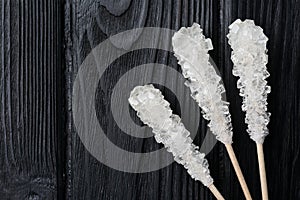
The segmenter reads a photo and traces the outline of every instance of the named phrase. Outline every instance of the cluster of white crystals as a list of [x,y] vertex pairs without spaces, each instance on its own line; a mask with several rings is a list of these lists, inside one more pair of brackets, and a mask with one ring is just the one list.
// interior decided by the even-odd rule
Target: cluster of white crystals
[[189,131],[184,126],[179,116],[172,114],[172,110],[170,109],[169,104],[164,98],[160,91],[151,85],[146,85],[144,86],[138,86],[133,89],[130,95],[129,102],[132,107],[136,110],[139,117],[145,124],[152,128],[155,138],[158,143],[163,143],[167,150],[172,153],[176,162],[183,165],[188,171],[191,177],[202,182],[206,186],[210,186],[213,182],[213,181],[208,168],[208,161],[204,158],[205,154],[199,152],[197,147],[192,143]]
[[243,98],[242,110],[246,112],[246,118],[245,120],[248,125],[248,132],[250,135],[251,139],[259,143],[263,143],[265,137],[268,133],[267,124],[269,123],[270,113],[267,112],[267,94],[270,93],[270,86],[267,86],[266,78],[269,77],[266,66],[268,59],[266,52],[267,52],[266,46],[268,39],[264,33],[262,28],[254,24],[254,21],[250,20],[245,20],[243,23],[239,18],[229,26],[230,31],[227,36],[232,49],[232,53],[231,58],[234,64],[233,71],[233,75],[240,77],[236,85],[240,90],[240,94]]
[[172,41],[173,49],[180,65],[182,69],[183,76],[188,80],[184,83],[190,88],[192,98],[196,101],[201,108],[204,118],[210,121],[208,125],[213,134],[216,135],[217,140],[218,140],[225,144],[232,144],[232,130],[231,119],[228,106],[230,104],[222,99],[222,94],[226,90],[221,82],[221,78],[216,72],[214,68],[209,61],[209,56],[208,51],[213,49],[211,41],[209,38],[206,39],[199,24],[194,23],[191,27],[186,28],[184,27],[174,34]]

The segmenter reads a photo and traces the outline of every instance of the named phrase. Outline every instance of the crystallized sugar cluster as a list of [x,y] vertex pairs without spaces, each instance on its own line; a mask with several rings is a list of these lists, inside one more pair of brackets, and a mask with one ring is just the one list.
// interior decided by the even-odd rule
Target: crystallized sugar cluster
[[186,28],[184,27],[174,34],[172,39],[173,49],[181,67],[183,75],[187,80],[185,84],[190,88],[192,94],[192,98],[198,103],[202,110],[203,117],[209,121],[208,125],[213,134],[215,134],[218,140],[225,144],[232,144],[232,130],[231,119],[228,107],[229,103],[222,100],[222,95],[225,91],[224,86],[220,83],[221,77],[216,72],[213,66],[210,64],[208,51],[213,49],[211,41],[209,38],[205,39],[199,24],[194,23],[191,27]]
[[179,117],[179,116],[172,114],[172,110],[170,109],[169,104],[164,98],[160,91],[151,85],[146,85],[144,86],[138,86],[134,88],[130,95],[129,102],[132,107],[137,111],[137,114],[143,122],[153,129],[153,133],[155,134],[155,138],[158,143],[163,143],[167,150],[172,153],[176,162],[183,165],[188,171],[191,177],[202,182],[205,186],[209,186],[214,182],[209,172],[207,160],[204,158],[205,154],[199,152],[198,149],[192,142],[189,131],[185,129],[185,128]]
[[234,64],[233,71],[233,75],[240,77],[236,85],[240,90],[240,94],[243,98],[242,110],[246,112],[246,118],[245,120],[248,125],[248,132],[253,140],[259,143],[263,143],[265,137],[268,133],[267,125],[269,122],[270,113],[267,112],[267,94],[270,93],[270,86],[267,86],[267,82],[265,79],[270,76],[266,68],[268,58],[266,52],[267,52],[266,45],[268,38],[265,36],[261,27],[255,25],[252,20],[246,20],[243,22],[239,19],[229,26],[230,31],[227,36],[232,49],[232,54],[231,58]]

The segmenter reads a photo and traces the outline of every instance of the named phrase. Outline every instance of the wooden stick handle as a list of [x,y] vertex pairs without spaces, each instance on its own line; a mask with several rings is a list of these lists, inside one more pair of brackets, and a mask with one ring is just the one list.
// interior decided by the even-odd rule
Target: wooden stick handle
[[218,200],[226,200],[224,198],[218,190],[214,185],[213,183],[212,185],[208,186],[208,187],[213,194],[216,198]]
[[243,175],[238,162],[234,152],[231,144],[225,144],[226,148],[230,158],[236,174],[237,176],[243,191],[246,199],[248,200],[252,200],[252,198],[249,191],[248,187],[246,183]]
[[267,181],[265,167],[264,155],[263,148],[263,144],[257,143],[256,142],[257,147],[257,151],[259,166],[260,178],[262,194],[262,199],[264,200],[268,200],[268,194]]

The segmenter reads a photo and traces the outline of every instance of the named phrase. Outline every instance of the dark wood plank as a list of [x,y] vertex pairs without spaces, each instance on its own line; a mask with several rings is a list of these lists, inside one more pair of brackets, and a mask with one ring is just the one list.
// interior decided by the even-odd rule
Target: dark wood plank
[[1,35],[0,50],[1,54],[0,65],[0,150],[0,199],[56,199],[64,194],[64,186],[62,182],[64,168],[62,142],[64,131],[64,114],[63,109],[64,95],[63,91],[64,87],[63,80],[64,73],[63,60],[63,11],[63,5],[61,1],[42,1],[0,0],[1,17],[0,24]]
[[[195,22],[200,23],[204,29],[205,34],[213,39],[214,49],[211,55],[218,66],[226,86],[234,128],[234,147],[254,199],[261,199],[255,144],[249,140],[243,118],[244,114],[241,110],[241,99],[236,88],[236,78],[231,75],[232,64],[230,60],[230,48],[227,42],[228,25],[238,18],[253,18],[258,25],[262,26],[270,39],[269,44],[269,61],[268,68],[271,74],[269,81],[272,88],[272,92],[269,98],[269,109],[271,113],[270,133],[265,143],[265,153],[270,199],[300,199],[299,188],[299,140],[299,85],[299,33],[299,2],[295,1],[271,0],[264,1],[236,0],[217,1],[207,0],[198,1],[176,0],[161,1],[157,0],[145,1],[134,0],[128,1],[107,1],[103,0],[91,1],[67,0],[66,5],[66,13],[67,58],[68,116],[67,191],[67,199],[212,199],[210,192],[200,184],[190,178],[183,167],[175,163],[160,170],[147,173],[137,174],[118,171],[104,165],[96,159],[86,150],[77,134],[72,115],[72,88],[80,66],[93,48],[112,35],[125,30],[140,27],[163,27],[177,30],[182,26],[188,26]],[[116,61],[107,72],[105,77],[99,83],[99,88],[95,94],[95,98],[99,100],[111,90],[114,83],[133,66],[143,63],[160,63],[174,66],[177,70],[176,60],[172,55],[155,49],[131,52]],[[219,142],[208,155],[211,173],[215,179],[215,183],[227,199],[243,199],[243,194],[233,170],[226,152]],[[131,137],[116,127],[115,120],[110,114],[109,101],[100,105],[96,102],[97,116],[106,134],[113,143],[123,149],[138,152],[144,152],[158,148],[153,139],[139,139]],[[206,122],[201,118],[197,136],[193,142],[200,145],[206,133]],[[130,47],[138,40],[139,34],[121,43],[113,43],[119,49]],[[175,112],[180,113],[182,107],[189,104],[188,100],[182,105],[178,106],[175,97],[163,90],[174,107]]]
[[[269,39],[269,61],[268,68],[271,73],[269,80],[272,90],[269,100],[269,109],[271,113],[270,133],[265,144],[265,153],[270,199],[300,199],[299,169],[300,165],[299,157],[300,141],[299,133],[300,105],[299,95],[300,29],[299,24],[300,6],[298,1],[268,0],[264,1],[256,0],[228,0],[219,2],[210,0],[194,1],[180,0],[152,1],[124,0],[120,1],[98,0],[66,0],[65,18],[62,17],[63,1],[23,1],[1,0],[0,5],[1,55],[0,64],[0,135],[0,194],[2,199],[77,199],[213,199],[206,188],[192,180],[183,168],[175,163],[160,170],[147,173],[137,174],[118,171],[104,165],[96,159],[85,149],[76,132],[72,114],[72,87],[80,66],[92,49],[112,35],[128,29],[153,26],[177,30],[182,26],[188,26],[195,22],[200,23],[204,29],[205,34],[213,39],[214,49],[211,55],[220,70],[226,86],[234,127],[234,147],[254,199],[260,199],[260,189],[255,146],[249,139],[245,131],[244,116],[240,109],[241,101],[236,88],[236,79],[231,74],[230,48],[227,44],[228,25],[237,18],[253,18],[258,25],[263,27]],[[128,53],[115,61],[99,83],[99,88],[95,94],[98,119],[110,140],[117,146],[128,151],[137,152],[147,152],[160,148],[153,139],[140,139],[129,136],[118,128],[114,119],[110,114],[109,101],[100,102],[116,82],[131,68],[144,63],[159,63],[169,65],[178,70],[176,60],[171,54],[155,49],[147,49]],[[243,199],[243,195],[233,171],[226,152],[221,144],[217,144],[208,155],[211,172],[217,186],[227,199]],[[183,108],[194,108],[188,100],[179,105],[175,96],[165,86],[161,88],[177,114],[181,114]],[[121,42],[112,41],[117,49],[130,48],[139,39],[140,33]],[[206,122],[201,118],[194,144],[201,144],[206,133]],[[66,56],[67,73],[64,78],[63,55],[63,19],[64,21],[67,51]],[[64,118],[68,118],[67,126],[68,138],[64,141]],[[167,80],[167,71],[159,75]],[[64,110],[64,101],[67,97],[67,110]],[[68,180],[64,180],[64,166]],[[136,123],[141,124],[131,112]],[[67,142],[67,152],[63,149]],[[67,89],[64,95],[65,81]],[[64,157],[68,153],[66,163]],[[153,70],[152,76],[157,76]]]
[[[256,199],[260,199],[260,186],[258,172],[258,165],[256,160],[255,145],[249,140],[245,130],[245,123],[240,120],[244,118],[244,113],[240,112],[241,99],[236,88],[236,79],[231,75],[232,63],[230,60],[230,48],[227,44],[227,40],[224,35],[228,32],[228,25],[238,18],[245,19],[247,18],[254,19],[256,24],[262,27],[265,33],[269,38],[268,47],[269,63],[267,67],[271,75],[268,79],[272,89],[271,93],[268,98],[268,108],[271,113],[271,120],[269,126],[270,134],[266,139],[264,146],[267,172],[269,195],[269,199],[300,199],[299,192],[299,173],[296,172],[300,165],[299,155],[300,145],[299,124],[295,123],[299,120],[299,90],[300,92],[299,83],[300,71],[298,66],[300,61],[299,41],[300,27],[299,23],[300,11],[299,2],[295,1],[277,1],[273,0],[261,1],[244,1],[227,0],[221,3],[221,34],[223,43],[220,49],[220,61],[226,68],[224,76],[224,80],[227,85],[228,97],[231,103],[231,112],[233,116],[233,126],[236,134],[234,136],[234,146],[237,151],[237,155],[248,182],[250,191]],[[235,177],[231,176],[229,184],[232,187],[227,187],[226,193],[230,193],[234,199],[238,199],[238,195],[239,187],[234,182]]]
[[[201,23],[204,27],[206,35],[218,39],[218,5],[211,0],[201,1],[144,1],[132,0],[129,5],[127,1],[114,1],[113,7],[108,1],[68,1],[67,8],[71,11],[67,13],[67,34],[69,38],[67,58],[68,64],[69,95],[71,95],[72,87],[80,65],[93,48],[113,34],[129,29],[143,27],[163,27],[177,30],[182,26],[187,26],[195,22]],[[86,151],[77,135],[71,114],[68,127],[69,127],[68,163],[68,190],[67,194],[70,199],[199,199],[212,199],[210,192],[201,185],[190,178],[184,168],[176,164],[171,165],[158,171],[140,174],[126,173],[109,168],[98,161]],[[135,66],[141,63],[162,63],[178,68],[175,57],[167,53],[161,53],[155,50],[146,50],[130,53],[117,61],[114,67],[118,66],[123,70],[110,73],[104,79],[108,85],[101,85],[101,89],[105,91],[110,89],[109,83],[117,81],[116,76],[122,75],[130,69],[130,65]],[[107,124],[102,124],[109,138],[116,144],[127,150],[141,152],[157,148],[154,138],[145,140],[120,136],[128,134],[114,128],[115,122],[113,118],[107,118],[106,112],[97,109],[100,120],[106,120]],[[223,156],[225,151],[219,143],[209,155],[210,164],[215,166],[211,170],[217,184],[222,192],[225,185],[222,181],[225,177],[225,170],[230,173],[231,169],[226,169],[218,162],[227,163],[228,158]],[[205,122],[201,119],[199,133],[195,141],[198,145],[203,139],[206,132]],[[130,41],[125,48],[137,40],[138,36]],[[180,112],[180,107],[176,107],[175,112]],[[115,44],[117,48],[124,48]],[[69,107],[73,101],[70,99]]]

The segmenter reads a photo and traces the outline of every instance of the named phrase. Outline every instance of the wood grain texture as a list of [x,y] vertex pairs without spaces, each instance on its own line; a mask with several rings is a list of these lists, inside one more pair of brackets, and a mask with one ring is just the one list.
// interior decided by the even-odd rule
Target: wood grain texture
[[[218,25],[217,12],[210,12],[212,8],[218,8],[211,0],[201,2],[193,1],[144,1],[132,0],[128,8],[124,0],[114,6],[117,11],[122,10],[122,14],[116,16],[115,11],[104,5],[102,1],[98,1],[92,4],[87,1],[70,1],[67,5],[71,11],[71,23],[67,32],[71,39],[69,45],[68,58],[70,62],[68,66],[69,88],[72,89],[72,83],[77,74],[78,68],[91,49],[112,35],[128,29],[143,27],[163,27],[177,30],[182,26],[190,25],[195,21],[205,25],[205,32],[214,38],[218,36],[218,30],[213,27]],[[70,118],[69,125],[70,129],[68,161],[69,165],[68,172],[68,189],[67,198],[72,199],[199,199],[213,198],[210,191],[191,179],[185,169],[175,163],[158,171],[140,174],[126,173],[114,170],[100,163],[87,152],[78,137]],[[116,77],[125,73],[132,66],[136,66],[143,63],[160,63],[174,66],[178,69],[176,58],[167,53],[159,53],[157,49],[130,52],[117,61],[114,67],[119,66],[120,71],[109,72],[104,80],[109,85],[101,89],[106,91],[110,88],[109,83],[117,81]],[[104,128],[108,137],[116,144],[125,149],[136,152],[148,151],[157,148],[157,143],[153,139],[138,139],[131,137],[122,137],[122,131],[113,129],[115,123],[113,118],[108,118]],[[225,152],[222,145],[217,145],[209,155],[211,165],[215,165],[211,174],[215,174],[216,186],[222,191],[225,183],[217,180],[224,180],[226,175],[223,165],[218,165],[220,158],[228,163],[229,159],[223,156]],[[194,142],[199,143],[203,138],[206,132],[205,122],[201,119],[199,134]],[[138,37],[133,38],[124,46],[115,45],[119,48],[125,48],[133,44]],[[107,114],[98,110],[98,114],[102,120],[106,118]],[[179,106],[174,112],[180,112]]]
[[[268,45],[269,62],[268,66],[271,76],[268,80],[272,88],[268,107],[271,113],[270,133],[265,142],[265,155],[270,199],[300,199],[300,175],[299,171],[300,163],[299,156],[300,144],[299,127],[300,111],[299,86],[300,42],[299,38],[300,30],[299,24],[300,10],[299,1],[267,0],[226,0],[222,1],[202,0],[167,0],[163,1],[155,0],[137,1],[139,0],[107,1],[103,0],[91,1],[67,0],[66,7],[67,64],[68,105],[69,109],[68,118],[68,128],[67,189],[66,198],[71,199],[213,199],[207,188],[191,179],[181,165],[174,164],[155,172],[140,174],[131,174],[114,170],[100,163],[87,152],[78,137],[72,121],[71,99],[72,85],[80,65],[93,48],[112,35],[125,30],[140,27],[162,27],[177,30],[182,26],[189,26],[194,22],[200,23],[207,37],[212,38],[214,49],[211,54],[221,72],[226,87],[234,129],[234,141],[233,145],[251,193],[254,199],[260,199],[261,195],[255,143],[249,139],[244,121],[244,114],[241,110],[241,102],[236,85],[237,79],[231,75],[232,65],[230,58],[230,48],[227,42],[228,25],[238,18],[251,18],[264,29],[266,34],[270,38]],[[226,199],[243,199],[243,195],[228,156],[222,144],[217,144],[207,156],[210,164],[211,173],[215,180],[215,184]],[[128,65],[136,66],[140,63],[158,62],[176,66],[176,59],[167,53],[161,54],[156,50],[146,50],[129,53],[121,58],[112,68],[118,66],[120,70],[112,70],[107,73],[106,82],[107,86],[101,90],[110,89],[109,83],[117,81],[120,75],[128,71]],[[112,129],[115,123],[113,118],[106,119],[106,110],[97,109],[99,120],[107,120],[105,127],[107,136],[115,143],[126,149],[133,149],[138,152],[154,148],[155,140],[139,140],[121,137],[123,131]],[[194,141],[196,145],[201,143],[206,132],[206,122],[201,118],[198,134]],[[126,45],[131,46],[139,36],[128,41]],[[176,106],[174,112],[180,112],[180,107]],[[115,44],[119,49],[127,47]]]
[[[300,165],[299,154],[300,144],[299,125],[295,122],[299,120],[299,79],[300,75],[299,66],[300,58],[299,49],[300,45],[299,36],[300,32],[299,21],[299,1],[275,1],[271,0],[265,1],[239,1],[227,0],[222,2],[220,7],[222,20],[221,30],[224,43],[220,49],[220,54],[221,62],[230,69],[225,71],[225,82],[227,85],[227,90],[228,98],[231,103],[231,112],[233,116],[233,126],[235,131],[233,148],[237,150],[237,156],[240,161],[241,167],[246,173],[245,176],[250,190],[255,198],[261,198],[258,169],[258,165],[255,152],[255,143],[249,140],[245,132],[246,126],[240,119],[244,119],[244,113],[240,112],[241,99],[236,88],[236,78],[232,77],[231,72],[230,49],[225,38],[225,34],[228,33],[228,25],[238,18],[244,19],[249,18],[254,19],[255,23],[263,28],[266,35],[269,37],[268,46],[269,63],[267,67],[271,75],[268,79],[272,89],[271,93],[268,98],[268,108],[271,113],[271,120],[269,126],[270,135],[266,139],[264,146],[264,150],[268,181],[269,199],[300,199],[299,192],[299,173],[296,172]],[[229,182],[230,187],[227,192],[232,194],[234,199],[238,198],[237,187]]]
[[0,171],[0,199],[56,199],[64,193],[64,186],[58,182],[62,183],[64,167],[63,157],[64,153],[61,143],[64,132],[64,116],[63,107],[64,95],[63,91],[64,87],[63,76],[64,75],[62,38],[63,34],[62,19],[63,4],[58,1],[44,1],[0,0],[0,7],[1,11],[0,22],[1,37],[0,48],[1,55],[0,64]]
[[[237,80],[231,73],[230,47],[227,43],[228,26],[237,18],[251,18],[262,27],[269,38],[268,47],[269,60],[268,69],[272,75],[268,80],[272,88],[268,108],[272,114],[269,126],[270,133],[264,144],[264,150],[270,199],[300,199],[300,130],[299,126],[300,114],[300,38],[300,2],[296,0],[153,0],[54,0],[48,1],[0,0],[0,27],[1,33],[0,54],[0,199],[101,199],[105,200],[130,199],[214,199],[209,190],[191,179],[184,168],[176,163],[157,171],[139,174],[122,172],[110,168],[97,161],[84,147],[78,136],[73,122],[72,109],[72,87],[81,64],[94,47],[114,34],[134,28],[151,27],[161,27],[177,30],[182,26],[190,26],[194,22],[201,24],[207,37],[212,39],[214,47],[211,56],[219,68],[226,87],[234,129],[233,147],[250,190],[254,199],[261,199],[261,195],[255,143],[249,139],[244,121],[244,114],[241,110],[241,102],[236,85]],[[99,84],[99,88],[95,94],[97,100],[110,93],[115,83],[129,70],[141,64],[150,63],[158,63],[165,64],[179,70],[176,59],[171,53],[155,49],[143,49],[126,54],[111,64]],[[243,194],[224,146],[218,143],[207,156],[216,186],[226,199],[244,199]],[[129,136],[118,128],[114,119],[110,114],[109,102],[97,101],[96,106],[98,119],[101,123],[108,138],[117,146],[128,151],[137,152],[148,152],[161,148],[152,138],[142,139]],[[172,92],[161,86],[175,113],[180,114],[183,107],[192,108],[187,101],[181,106]],[[112,41],[114,46],[119,49],[128,49],[140,38],[139,33],[121,42]],[[198,145],[202,143],[206,133],[206,122],[201,118],[198,131],[194,143]],[[159,76],[167,81],[168,77],[165,71]],[[132,119],[137,120],[132,111]]]

